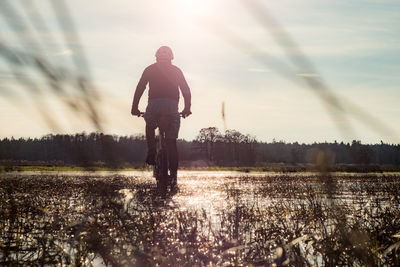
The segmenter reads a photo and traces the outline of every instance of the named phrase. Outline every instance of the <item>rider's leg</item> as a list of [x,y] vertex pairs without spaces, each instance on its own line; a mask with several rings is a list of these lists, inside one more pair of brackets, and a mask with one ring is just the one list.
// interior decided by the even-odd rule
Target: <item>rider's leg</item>
[[170,174],[171,178],[176,180],[178,167],[178,152],[177,148],[176,139],[174,138],[167,138],[166,141],[168,154],[169,166]]
[[169,126],[166,132],[166,141],[168,154],[170,175],[172,184],[176,184],[176,180],[178,167],[178,153],[176,141],[177,140],[180,126],[180,115],[178,111],[178,101],[169,101],[166,104],[166,110],[165,110],[169,117]]
[[154,165],[155,163],[156,146],[155,135],[155,131],[154,127],[150,125],[146,125],[146,136],[148,151],[146,161],[147,164]]
[[153,165],[155,164],[156,145],[155,136],[155,130],[157,127],[157,119],[159,112],[158,108],[159,106],[157,102],[158,101],[154,101],[150,100],[149,101],[144,117],[144,118],[146,122],[146,137],[148,150],[147,154],[146,163]]

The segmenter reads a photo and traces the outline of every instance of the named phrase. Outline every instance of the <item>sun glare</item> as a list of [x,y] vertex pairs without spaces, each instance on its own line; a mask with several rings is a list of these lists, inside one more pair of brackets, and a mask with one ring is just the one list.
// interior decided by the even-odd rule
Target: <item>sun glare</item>
[[177,4],[181,10],[187,14],[200,16],[203,15],[207,15],[211,10],[211,0],[177,0]]

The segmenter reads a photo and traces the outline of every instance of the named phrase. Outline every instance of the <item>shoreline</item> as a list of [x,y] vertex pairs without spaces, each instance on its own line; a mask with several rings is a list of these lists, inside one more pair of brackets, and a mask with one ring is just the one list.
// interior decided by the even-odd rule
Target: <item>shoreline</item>
[[[302,172],[319,173],[323,172],[334,173],[400,173],[400,166],[388,166],[340,165],[333,166],[322,169],[314,165],[305,165],[275,164],[273,165],[260,167],[248,166],[239,167],[217,166],[191,167],[183,166],[178,169],[181,171],[199,171],[222,172],[227,171],[231,172],[252,173],[268,173],[272,172],[279,173],[298,173]],[[130,172],[128,171],[147,172],[152,171],[152,166],[134,167],[115,167],[93,166],[78,166],[34,165],[0,165],[0,173],[37,172]]]

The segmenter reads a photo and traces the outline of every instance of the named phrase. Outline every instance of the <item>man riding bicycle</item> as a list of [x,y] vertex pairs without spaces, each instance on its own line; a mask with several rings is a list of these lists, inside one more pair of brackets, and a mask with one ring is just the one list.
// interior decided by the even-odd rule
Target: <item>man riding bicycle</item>
[[172,179],[176,180],[178,165],[178,154],[176,142],[180,126],[180,115],[178,111],[179,93],[179,88],[184,98],[184,108],[181,113],[184,118],[191,114],[191,96],[190,89],[181,70],[172,64],[173,54],[171,49],[166,46],[161,46],[156,53],[156,62],[145,69],[140,79],[135,92],[132,105],[131,114],[139,117],[141,113],[138,108],[139,101],[149,82],[148,103],[144,116],[146,124],[146,135],[148,150],[146,161],[147,164],[154,165],[155,163],[156,146],[155,137],[155,129],[158,127],[157,122],[161,115],[170,117],[169,126],[165,133],[168,155],[170,175]]

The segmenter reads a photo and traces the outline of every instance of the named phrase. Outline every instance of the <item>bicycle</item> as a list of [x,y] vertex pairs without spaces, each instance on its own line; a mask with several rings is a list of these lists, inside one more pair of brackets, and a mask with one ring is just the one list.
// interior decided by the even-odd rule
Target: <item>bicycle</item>
[[[168,152],[167,148],[166,139],[165,135],[167,131],[171,121],[170,115],[162,115],[157,119],[158,131],[156,137],[156,146],[155,163],[153,166],[153,176],[157,182],[157,187],[159,191],[163,193],[167,192],[168,186],[172,190],[176,188],[177,182],[177,177],[172,177],[168,174],[169,166]],[[179,116],[185,118],[185,117],[181,112]],[[145,113],[141,113],[140,116],[143,117]]]

